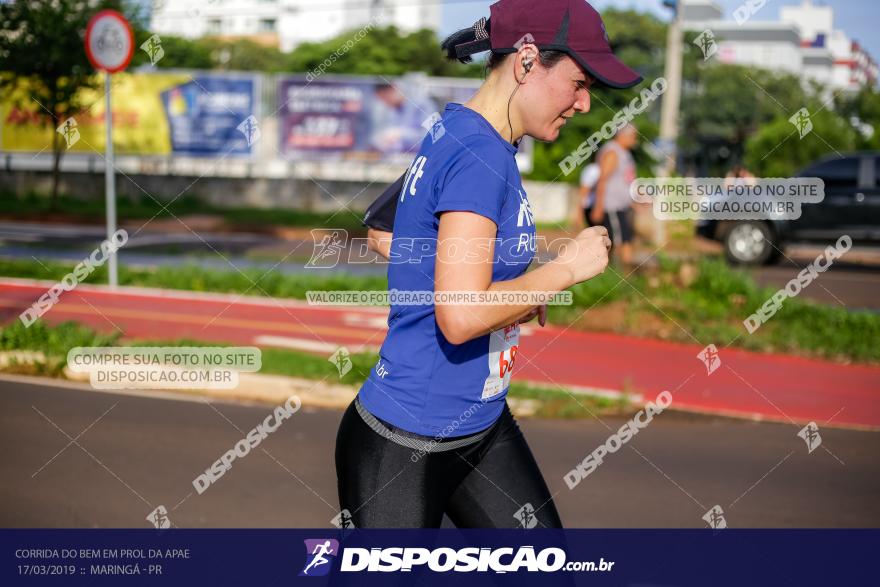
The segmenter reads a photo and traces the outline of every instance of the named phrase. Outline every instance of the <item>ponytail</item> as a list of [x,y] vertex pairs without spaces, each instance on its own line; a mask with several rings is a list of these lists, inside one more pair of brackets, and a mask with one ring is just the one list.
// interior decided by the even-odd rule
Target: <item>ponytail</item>
[[[482,18],[471,27],[460,30],[448,36],[441,44],[441,49],[445,52],[447,59],[467,63],[472,61],[471,55],[487,51],[491,52],[486,65],[486,70],[492,70],[502,62],[512,51],[498,51],[492,50],[489,36],[491,24],[490,19]],[[550,68],[556,65],[566,54],[562,51],[552,50],[539,50],[538,59],[542,66]]]
[[466,28],[451,34],[441,43],[441,48],[445,53],[448,60],[457,60],[463,63],[468,63],[472,61],[471,56],[458,57],[455,49],[456,45],[472,42],[476,40],[476,36],[473,28]]
[[446,52],[446,57],[450,60],[456,60],[462,63],[468,63],[472,61],[471,55],[486,51],[491,51],[491,46],[489,38],[490,21],[485,18],[481,18],[471,27],[459,30],[446,38],[441,44],[441,49]]

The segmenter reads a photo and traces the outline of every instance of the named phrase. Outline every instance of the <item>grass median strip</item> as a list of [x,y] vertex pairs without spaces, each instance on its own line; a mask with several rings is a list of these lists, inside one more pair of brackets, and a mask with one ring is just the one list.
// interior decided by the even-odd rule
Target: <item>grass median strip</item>
[[[121,342],[118,334],[106,335],[74,322],[65,322],[51,327],[40,319],[27,329],[18,320],[0,329],[0,352],[11,357],[7,365],[0,362],[0,371],[18,374],[63,377],[67,354],[73,347],[127,346],[195,347],[200,346],[233,346],[186,339],[171,341],[143,340]],[[314,380],[326,379],[327,383],[348,385],[358,389],[378,360],[377,353],[362,353],[348,354],[352,367],[341,377],[337,368],[327,357],[286,349],[263,348],[260,374],[277,375]],[[509,393],[510,398],[529,401],[533,405],[535,416],[551,418],[583,418],[630,413],[635,409],[625,397],[615,399],[572,392],[563,388],[537,386],[513,381]],[[39,360],[16,361],[14,354],[22,351],[38,351],[42,354]]]
[[[238,229],[261,231],[271,227],[338,228],[347,230],[352,234],[366,233],[359,216],[348,212],[334,214],[281,208],[264,209],[251,207],[231,208],[213,206],[192,195],[186,195],[174,200],[173,208],[165,208],[159,203],[145,196],[140,198],[121,197],[117,199],[117,214],[120,219],[139,219],[170,218],[193,215],[204,216],[215,216],[225,223]],[[59,218],[72,222],[94,223],[96,219],[104,219],[105,207],[103,196],[90,198],[75,198],[61,194],[53,208],[48,195],[32,192],[23,195],[7,190],[0,190],[0,215],[24,221],[39,221],[48,217]]]
[[[228,270],[230,271],[209,269],[193,264],[186,264],[178,267],[140,268],[119,266],[119,285],[134,286],[205,292],[232,293],[244,295],[299,299],[306,299],[306,291],[351,291],[355,290],[376,291],[387,291],[387,279],[380,276],[352,276],[340,272],[329,275],[292,275],[258,269]],[[33,259],[0,259],[0,276],[59,281],[74,268],[71,264],[45,260],[36,263]],[[103,264],[86,278],[83,283],[103,285],[107,283],[107,267]]]
[[[547,317],[551,323],[588,331],[602,331],[688,343],[714,344],[719,348],[729,345],[756,351],[779,352],[843,362],[880,362],[880,314],[817,304],[800,297],[785,300],[780,310],[754,334],[747,333],[742,321],[763,305],[777,290],[757,286],[748,274],[730,268],[723,261],[707,258],[695,263],[679,262],[661,258],[657,267],[640,271],[631,276],[619,269],[610,269],[598,277],[571,288],[573,302],[572,306],[550,306]],[[382,276],[356,276],[339,273],[328,275],[290,275],[259,270],[222,271],[191,265],[153,269],[123,267],[119,267],[121,285],[304,299],[307,291],[387,291],[387,279]],[[57,281],[72,270],[71,264],[46,261],[0,259],[0,276],[18,277]],[[101,266],[86,279],[87,283],[106,284],[106,266]]]

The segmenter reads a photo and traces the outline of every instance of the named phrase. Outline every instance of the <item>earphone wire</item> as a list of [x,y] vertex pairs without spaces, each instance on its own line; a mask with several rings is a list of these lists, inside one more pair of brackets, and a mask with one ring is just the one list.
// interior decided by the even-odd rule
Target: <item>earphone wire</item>
[[525,75],[527,75],[531,67],[532,62],[530,61],[523,60],[524,72],[523,81],[517,80],[517,85],[512,92],[509,98],[507,106],[507,117],[508,125],[510,133],[510,141],[513,145],[513,133],[512,124],[510,116],[510,107],[514,96],[517,91],[524,81]]
[[507,119],[510,132],[510,138],[511,144],[513,141],[513,133],[512,124],[510,116],[510,108],[512,100],[515,94],[519,87],[519,83],[514,89],[511,94],[508,101],[507,108]]

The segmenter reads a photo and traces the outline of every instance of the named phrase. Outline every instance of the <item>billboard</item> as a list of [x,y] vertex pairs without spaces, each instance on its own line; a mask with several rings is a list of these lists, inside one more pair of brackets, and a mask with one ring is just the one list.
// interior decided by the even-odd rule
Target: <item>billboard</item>
[[[249,155],[253,152],[253,132],[249,132],[246,122],[252,115],[258,120],[257,75],[166,73],[120,73],[113,76],[112,114],[114,125],[114,145],[118,154],[163,155],[175,154],[201,156]],[[56,125],[41,117],[42,106],[32,99],[28,100],[26,88],[21,88],[19,96],[24,95],[26,99],[16,102],[10,99],[0,103],[0,116],[3,122],[0,148],[5,151],[40,152],[50,150]],[[72,117],[79,137],[69,145],[68,152],[103,153],[105,137],[104,118],[105,103],[102,89],[82,90],[80,97],[83,110]]]
[[[380,76],[323,76],[310,82],[305,76],[268,76],[264,74],[169,71],[122,73],[113,76],[114,145],[118,154],[127,155],[221,158],[227,156],[260,157],[264,160],[387,161],[404,164],[414,156],[428,130],[432,116],[443,112],[448,102],[466,103],[479,88],[480,79],[432,78],[419,73],[391,79]],[[0,102],[0,150],[10,152],[50,153],[56,128],[64,124],[69,153],[103,153],[105,137],[103,89],[83,90],[79,96],[83,109],[70,120],[51,122],[41,115],[46,110],[28,95],[27,87],[19,87],[16,101],[10,98]],[[520,145],[516,157],[521,172],[531,171],[532,141],[527,137]],[[261,96],[265,80],[275,80],[267,89],[268,112],[262,113]]]
[[412,156],[418,148],[427,131],[426,122],[432,114],[442,112],[448,101],[462,102],[470,98],[479,86],[478,80],[450,80],[446,84],[420,75],[412,75],[394,80],[329,76],[309,82],[305,76],[279,78],[277,84],[277,106],[280,134],[279,150],[285,158],[296,159],[322,158],[371,159]]

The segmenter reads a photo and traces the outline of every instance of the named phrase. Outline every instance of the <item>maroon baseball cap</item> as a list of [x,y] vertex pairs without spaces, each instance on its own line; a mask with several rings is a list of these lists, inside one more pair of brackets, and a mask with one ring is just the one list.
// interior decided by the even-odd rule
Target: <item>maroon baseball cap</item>
[[482,19],[475,24],[476,41],[456,45],[457,56],[462,57],[488,50],[498,53],[514,53],[525,42],[531,42],[540,50],[554,50],[566,53],[599,82],[608,87],[621,89],[631,87],[642,81],[642,76],[619,60],[612,52],[604,24],[598,12],[585,0],[500,0],[490,6],[490,20]]

